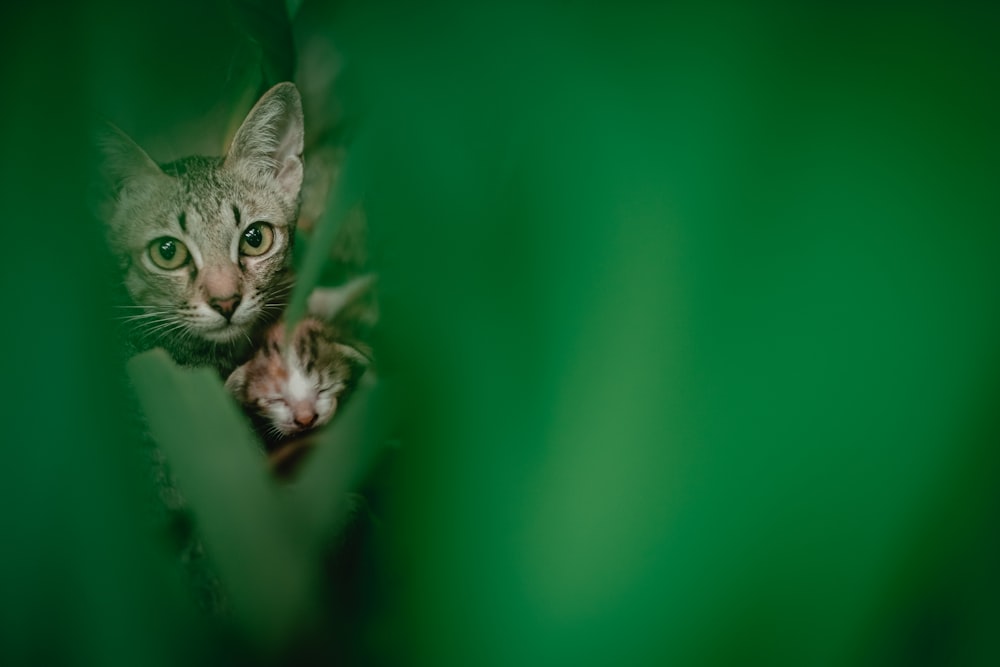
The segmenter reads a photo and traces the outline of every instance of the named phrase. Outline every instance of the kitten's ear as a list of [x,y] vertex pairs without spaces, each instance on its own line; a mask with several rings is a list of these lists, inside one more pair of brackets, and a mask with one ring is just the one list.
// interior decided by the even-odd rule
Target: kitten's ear
[[294,84],[287,82],[276,85],[266,92],[251,110],[234,136],[225,160],[225,166],[232,168],[242,168],[274,178],[291,199],[297,199],[303,181],[303,170],[302,155],[304,143],[304,124],[300,95]]
[[377,279],[375,274],[367,274],[353,278],[339,287],[315,287],[308,297],[307,304],[307,312],[329,323],[340,324],[347,322],[362,322],[370,325],[377,315],[372,304],[374,287]]
[[246,378],[246,371],[247,365],[244,364],[233,371],[225,381],[225,389],[241,403],[245,398]]
[[347,363],[351,370],[351,375],[349,384],[354,385],[367,370],[371,363],[370,354],[367,355],[361,350],[365,349],[363,345],[354,346],[342,343],[335,343],[334,346],[341,354]]

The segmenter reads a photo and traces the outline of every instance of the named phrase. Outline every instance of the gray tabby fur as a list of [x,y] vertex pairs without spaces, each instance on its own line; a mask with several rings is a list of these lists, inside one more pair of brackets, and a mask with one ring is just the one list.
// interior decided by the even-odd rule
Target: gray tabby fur
[[[212,366],[225,375],[249,357],[262,331],[279,317],[286,304],[291,285],[291,248],[299,209],[303,170],[303,121],[300,97],[293,83],[280,83],[265,93],[243,121],[224,157],[189,157],[158,166],[135,142],[117,128],[110,128],[102,140],[104,159],[102,174],[109,190],[101,208],[111,249],[118,260],[128,298],[124,319],[131,353],[162,346],[181,365]],[[191,258],[180,268],[165,271],[150,258],[150,245],[167,236],[187,246]],[[257,258],[240,254],[240,238],[253,223],[264,221],[275,230],[272,248]],[[229,320],[213,304],[234,296],[237,304]]]

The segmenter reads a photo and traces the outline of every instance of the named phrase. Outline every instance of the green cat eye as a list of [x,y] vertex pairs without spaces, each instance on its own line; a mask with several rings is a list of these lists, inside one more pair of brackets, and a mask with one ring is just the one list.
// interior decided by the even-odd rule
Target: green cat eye
[[186,264],[189,258],[189,252],[185,245],[180,241],[176,239],[168,237],[163,237],[153,241],[148,248],[148,252],[151,259],[155,265],[163,269],[169,270],[176,269]]
[[263,254],[269,250],[273,243],[274,237],[274,231],[272,226],[265,222],[255,222],[247,228],[242,237],[240,243],[240,254],[248,256],[258,256]]

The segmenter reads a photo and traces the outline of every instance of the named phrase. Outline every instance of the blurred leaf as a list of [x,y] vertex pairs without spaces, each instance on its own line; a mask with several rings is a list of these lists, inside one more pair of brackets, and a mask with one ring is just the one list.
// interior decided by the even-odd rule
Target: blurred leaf
[[213,371],[206,369],[181,369],[163,351],[155,350],[136,356],[129,364],[130,375],[150,424],[151,435],[164,452],[181,492],[196,518],[197,530],[231,600],[231,605],[250,641],[266,649],[279,648],[298,633],[305,619],[315,615],[320,585],[319,574],[332,537],[338,532],[349,508],[348,494],[362,478],[380,449],[390,426],[387,393],[383,385],[359,389],[336,420],[321,436],[317,449],[294,484],[277,487],[255,437]]
[[292,80],[295,69],[295,52],[288,9],[284,0],[230,0],[237,25],[260,47],[262,54],[262,68],[264,88],[268,88],[280,82]]
[[304,464],[304,468],[289,489],[296,511],[317,551],[322,551],[341,526],[349,508],[348,495],[362,481],[381,451],[393,425],[393,394],[383,381],[371,386],[360,387],[329,427],[320,434],[316,450]]
[[[13,158],[0,161],[0,189],[9,216],[23,222],[6,230],[13,251],[0,266],[0,286],[4,295],[4,324],[0,329],[0,375],[6,385],[0,411],[4,465],[0,471],[0,650],[0,665],[206,665],[200,631],[171,574],[172,567],[150,522],[144,463],[130,426],[131,411],[109,314],[106,280],[113,270],[100,225],[83,207],[93,150],[87,145],[89,117],[81,102],[90,96],[89,6],[0,5],[0,75],[4,88],[0,122],[0,140]],[[53,178],[56,163],[62,176]]]
[[295,517],[283,503],[254,436],[214,372],[207,369],[180,369],[159,349],[135,357],[129,364],[130,376],[149,421],[151,434],[165,453],[181,491],[196,517],[198,531],[222,581],[247,639],[265,649],[275,649],[294,635],[316,601],[316,557]]
[[[938,663],[989,664],[998,642],[982,632],[999,610],[991,593],[935,592],[913,574],[902,597],[893,573],[937,569],[938,582],[981,560],[977,548],[996,558],[997,493],[960,470],[970,456],[996,476],[999,458],[980,443],[996,438],[998,423],[970,406],[996,403],[997,340],[1000,335],[1000,225],[996,224],[997,87],[996,13],[948,5],[867,8],[863,13],[780,2],[759,4],[585,5],[570,11],[544,4],[363,11],[343,49],[376,96],[369,132],[379,139],[365,206],[402,250],[379,277],[395,299],[386,306],[386,344],[406,382],[407,439],[391,518],[400,524],[400,567],[409,585],[396,622],[410,640],[395,658],[431,665],[676,664],[840,665],[868,661],[871,636],[896,635],[894,664],[912,664],[923,634],[939,633]],[[926,515],[973,481],[992,509],[975,514],[979,541],[932,564],[913,545],[926,539]],[[926,610],[891,623],[880,611],[907,609],[905,599],[929,600]],[[950,505],[949,516],[962,525],[971,515]]]
[[349,154],[337,187],[331,194],[323,216],[308,238],[308,245],[296,276],[296,282],[285,317],[287,325],[291,328],[305,314],[308,296],[314,287],[318,284],[330,257],[330,251],[339,230],[353,209],[362,199],[367,177],[367,161],[371,148],[366,135],[362,133],[356,142],[356,149]]
[[262,53],[259,47],[246,41],[240,44],[231,64],[220,99],[216,107],[218,114],[224,114],[227,118],[223,140],[216,152],[221,155],[227,150],[232,139],[266,86],[262,65]]
[[287,14],[290,20],[294,20],[304,0],[285,0]]

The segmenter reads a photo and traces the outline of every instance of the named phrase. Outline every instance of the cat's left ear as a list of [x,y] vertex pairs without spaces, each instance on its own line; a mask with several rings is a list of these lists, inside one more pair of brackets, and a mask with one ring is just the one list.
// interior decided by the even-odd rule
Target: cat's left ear
[[296,86],[288,81],[276,85],[266,92],[251,110],[235,134],[225,159],[225,167],[244,169],[275,179],[293,201],[298,198],[303,178],[304,121],[300,96]]

